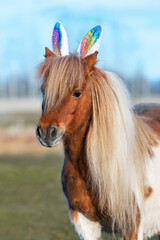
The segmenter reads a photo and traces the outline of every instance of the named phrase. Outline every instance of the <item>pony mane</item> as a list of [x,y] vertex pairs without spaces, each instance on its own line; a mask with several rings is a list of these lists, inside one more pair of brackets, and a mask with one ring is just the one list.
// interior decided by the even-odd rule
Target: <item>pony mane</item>
[[84,78],[84,70],[82,62],[80,57],[74,55],[70,55],[63,57],[57,57],[53,56],[46,58],[44,62],[39,66],[38,71],[40,75],[40,76],[43,80],[42,91],[43,91],[45,87],[45,108],[57,107],[67,95],[67,94],[75,88],[76,88],[82,85]]
[[[91,182],[92,188],[98,195],[100,211],[104,212],[107,205],[107,211],[113,220],[113,228],[115,223],[124,234],[136,228],[136,218],[138,209],[137,204],[140,205],[144,199],[145,187],[147,183],[145,174],[147,160],[153,156],[152,148],[156,143],[156,137],[149,127],[137,116],[133,113],[128,93],[122,82],[117,76],[112,73],[103,71],[95,67],[94,69],[86,78],[90,83],[92,106],[92,113],[91,120],[86,141],[87,145],[86,150],[87,160],[91,177]],[[40,75],[43,79],[43,83],[42,88],[45,88],[45,96],[46,108],[56,107],[60,104],[70,91],[77,87],[82,86],[85,78],[84,66],[81,58],[75,55],[71,55],[63,57],[49,57],[40,65],[39,70]]]
[[147,125],[144,124],[138,117],[133,114],[128,93],[122,81],[114,74],[109,72],[105,72],[96,68],[90,77],[92,102],[92,120],[87,139],[87,156],[90,172],[91,172],[93,189],[99,194],[99,202],[101,211],[104,212],[106,205],[113,222],[113,228],[114,224],[125,233],[136,228],[136,218],[138,209],[136,201],[140,204],[143,200],[146,181],[145,172],[146,162],[151,156],[152,152],[151,147],[156,144],[156,138]]

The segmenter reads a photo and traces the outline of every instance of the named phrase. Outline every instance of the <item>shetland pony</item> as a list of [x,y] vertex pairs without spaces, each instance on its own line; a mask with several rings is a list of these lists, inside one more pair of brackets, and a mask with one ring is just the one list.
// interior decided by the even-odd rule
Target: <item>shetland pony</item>
[[[159,143],[160,137],[160,105],[156,104],[148,105],[146,104],[138,105],[132,108],[128,93],[123,83],[115,74],[101,70],[95,66],[97,59],[97,50],[93,53],[83,56],[79,54],[60,54],[55,54],[54,43],[53,45],[54,53],[46,47],[45,59],[41,64],[39,68],[40,75],[43,80],[42,87],[43,100],[42,107],[42,115],[37,126],[36,133],[38,139],[42,145],[49,147],[56,146],[62,141],[64,148],[64,162],[62,170],[62,184],[63,190],[68,202],[70,219],[79,235],[84,240],[101,240],[101,229],[105,225],[109,231],[118,231],[127,240],[143,239],[143,236],[152,236],[160,233],[160,147]],[[58,28],[62,31],[62,25]],[[53,29],[55,34],[56,28]]]

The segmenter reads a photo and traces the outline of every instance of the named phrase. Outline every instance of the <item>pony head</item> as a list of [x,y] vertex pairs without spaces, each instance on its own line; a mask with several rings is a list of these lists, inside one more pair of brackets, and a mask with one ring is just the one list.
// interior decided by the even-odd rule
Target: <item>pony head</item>
[[91,105],[91,93],[88,79],[88,75],[92,73],[97,60],[98,48],[99,48],[102,35],[102,26],[97,26],[89,31],[84,37],[79,45],[77,54],[69,54],[67,35],[65,30],[61,23],[57,22],[53,30],[52,40],[53,52],[48,48],[45,48],[45,60],[41,65],[39,69],[41,77],[43,78],[42,91],[43,95],[42,112],[42,116],[37,127],[36,134],[38,139],[42,145],[50,147],[58,144],[63,137],[76,131],[82,126],[86,119],[90,119]]

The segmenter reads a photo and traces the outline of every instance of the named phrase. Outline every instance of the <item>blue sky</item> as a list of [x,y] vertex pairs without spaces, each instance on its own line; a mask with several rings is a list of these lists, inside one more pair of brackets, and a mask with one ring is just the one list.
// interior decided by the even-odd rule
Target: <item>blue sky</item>
[[104,67],[110,70],[118,71],[127,77],[132,77],[137,71],[141,71],[149,80],[156,80],[160,79],[160,0],[154,0],[150,1],[146,0],[116,0],[108,1],[104,0],[92,1],[80,0],[82,1],[69,0],[65,1],[61,0],[57,1],[53,0],[28,0],[24,1],[18,0],[0,0],[0,38],[1,42],[0,49],[0,79],[4,81],[11,76],[27,74],[32,77],[36,67],[43,59],[44,49],[45,45],[51,48],[51,37],[53,28],[56,21],[61,21],[66,29],[68,34],[69,43],[71,52],[76,51],[79,43],[83,36],[93,27],[100,24],[104,27],[104,32],[101,46],[99,52],[99,67]]

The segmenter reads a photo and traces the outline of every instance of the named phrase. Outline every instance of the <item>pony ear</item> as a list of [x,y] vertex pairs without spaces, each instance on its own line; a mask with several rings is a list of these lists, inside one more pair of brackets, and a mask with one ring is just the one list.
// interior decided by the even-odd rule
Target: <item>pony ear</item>
[[77,51],[81,57],[81,58],[85,58],[88,55],[93,53],[99,49],[102,36],[103,32],[103,30],[101,26],[99,25],[93,28],[85,35],[80,44]]
[[96,52],[85,57],[82,61],[84,62],[85,66],[85,70],[87,74],[92,70],[97,61],[97,59],[98,51],[94,51]]
[[45,53],[44,57],[46,58],[52,56],[56,56],[49,48],[45,47]]
[[63,26],[60,22],[57,22],[54,27],[53,32],[52,39],[53,49],[53,53],[57,56],[62,56],[69,55],[68,41],[67,34]]

